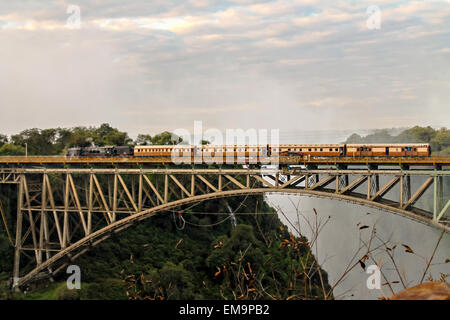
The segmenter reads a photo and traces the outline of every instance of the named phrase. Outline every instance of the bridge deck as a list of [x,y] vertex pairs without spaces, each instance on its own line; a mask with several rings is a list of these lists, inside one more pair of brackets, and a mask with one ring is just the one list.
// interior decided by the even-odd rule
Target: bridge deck
[[[277,163],[284,164],[326,164],[330,165],[345,164],[360,164],[367,165],[371,164],[388,165],[450,165],[450,157],[279,157],[278,159],[274,158],[259,158],[257,162],[259,164]],[[169,164],[173,163],[170,157],[76,157],[54,156],[2,156],[0,159],[0,165],[4,164],[8,165],[15,164],[92,164],[100,163],[113,164],[129,163],[136,164],[140,163]],[[183,161],[189,160],[188,163],[199,164],[204,163],[209,165],[217,162],[213,159],[190,159],[188,158]],[[245,164],[250,163],[248,159],[235,158],[231,164]],[[228,159],[224,158],[222,163],[230,164]]]

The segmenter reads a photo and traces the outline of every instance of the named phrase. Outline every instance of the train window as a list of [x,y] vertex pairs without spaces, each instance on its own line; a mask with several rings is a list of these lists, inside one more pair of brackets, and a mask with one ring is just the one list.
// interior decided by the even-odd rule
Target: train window
[[414,148],[414,151],[417,151],[417,148]]
[[335,151],[338,151],[338,148],[335,148]]
[[322,147],[321,149],[320,147],[320,151],[323,151]]
[[311,147],[310,149],[309,147],[308,151],[312,151]]
[[333,151],[332,148],[329,148],[329,151]]

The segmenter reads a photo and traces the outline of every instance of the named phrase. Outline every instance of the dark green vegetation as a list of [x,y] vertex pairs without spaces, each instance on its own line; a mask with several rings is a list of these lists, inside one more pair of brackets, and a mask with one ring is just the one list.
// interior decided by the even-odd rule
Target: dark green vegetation
[[[323,290],[330,291],[326,273],[320,269],[304,238],[293,239],[275,213],[264,201],[263,196],[222,199],[198,204],[179,215],[178,211],[161,213],[111,237],[83,255],[74,262],[82,269],[82,290],[67,290],[65,283],[67,275],[63,272],[54,279],[55,283],[43,282],[26,294],[21,293],[12,295],[8,290],[7,281],[12,269],[12,249],[2,229],[0,233],[1,279],[1,294],[2,298],[25,299],[229,299],[323,299]],[[266,212],[262,215],[246,214],[236,215],[236,226],[229,214],[199,214],[204,213],[228,213],[227,207],[239,208],[238,213]],[[9,213],[7,218],[11,223],[13,214]],[[320,275],[324,284],[322,289]]]
[[27,145],[29,155],[57,155],[64,154],[68,148],[73,147],[90,146],[92,143],[98,146],[113,145],[126,145],[169,144],[179,143],[180,139],[175,139],[171,133],[165,132],[152,137],[146,134],[139,134],[135,142],[130,138],[127,133],[118,130],[105,123],[97,127],[84,127],[40,129],[35,128],[25,130],[8,138],[7,136],[0,134],[0,155],[25,155],[25,146]]
[[450,155],[450,130],[443,128],[436,130],[430,127],[422,127],[417,126],[403,131],[397,135],[392,135],[386,130],[377,130],[375,133],[362,137],[357,134],[351,135],[344,143],[430,143],[432,151],[432,155],[438,155],[442,156],[446,155]]

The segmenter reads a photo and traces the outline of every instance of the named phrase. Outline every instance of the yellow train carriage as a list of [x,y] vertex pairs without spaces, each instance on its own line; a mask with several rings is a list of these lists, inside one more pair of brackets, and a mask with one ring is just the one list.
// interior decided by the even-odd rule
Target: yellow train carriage
[[347,156],[429,156],[431,153],[430,144],[413,144],[408,144],[347,144]]

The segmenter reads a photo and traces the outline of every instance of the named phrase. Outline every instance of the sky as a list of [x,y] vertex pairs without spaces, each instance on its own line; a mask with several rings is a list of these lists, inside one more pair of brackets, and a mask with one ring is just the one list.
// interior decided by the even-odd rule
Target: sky
[[333,137],[338,130],[354,131],[377,128],[409,127],[416,125],[449,126],[450,112],[450,0],[388,1],[261,0],[187,0],[139,0],[127,2],[118,0],[70,1],[0,1],[0,108],[3,120],[0,133],[12,134],[27,128],[42,128],[98,125],[106,122],[135,136],[139,133],[155,134],[165,130],[192,129],[195,121],[202,121],[204,129],[280,129],[281,134],[295,140],[317,131],[327,132],[324,137]]

